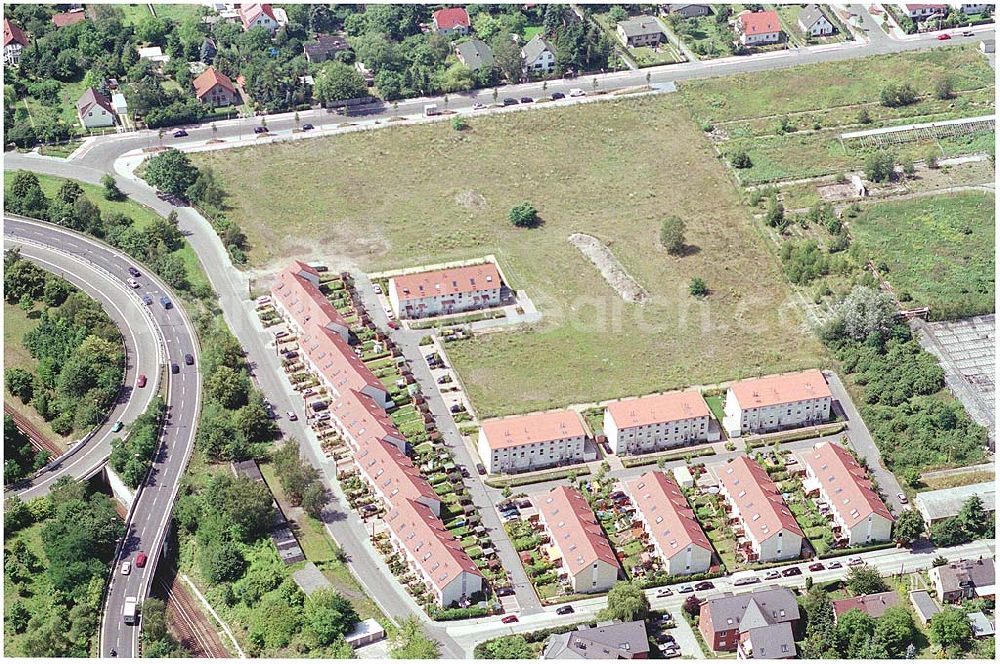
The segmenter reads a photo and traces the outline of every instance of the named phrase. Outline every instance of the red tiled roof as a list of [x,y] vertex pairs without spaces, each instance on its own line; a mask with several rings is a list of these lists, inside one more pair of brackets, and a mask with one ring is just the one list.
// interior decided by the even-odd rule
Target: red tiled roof
[[874,618],[880,618],[888,608],[895,607],[901,604],[898,592],[895,590],[884,592],[836,600],[832,601],[835,616],[839,617],[853,609],[858,609]]
[[389,442],[399,449],[405,449],[406,440],[383,409],[370,396],[351,390],[332,402],[330,412],[361,448],[371,440],[381,440]]
[[352,390],[364,392],[365,387],[382,394],[387,391],[384,385],[355,353],[352,347],[335,332],[314,322],[310,322],[305,328],[305,332],[300,338],[300,347],[324,378],[337,392],[337,396],[342,398]]
[[610,404],[606,407],[618,429],[624,429],[693,418],[710,416],[710,411],[699,390],[680,391],[622,400]]
[[774,536],[783,529],[802,537],[803,533],[774,483],[760,464],[746,456],[740,456],[719,470],[718,475],[728,494],[738,507],[742,523],[747,531],[753,533],[757,542],[761,543]]
[[[272,296],[288,310],[300,326],[304,328],[311,322],[346,330],[348,326],[346,321],[340,313],[310,280],[300,275],[300,265],[297,261],[279,274],[278,282],[272,289]],[[308,271],[314,269],[307,266]]]
[[384,521],[426,574],[433,585],[441,591],[464,572],[482,578],[478,568],[457,540],[429,508],[410,500],[401,500],[385,517]]
[[467,9],[458,7],[460,8],[447,8],[438,10],[433,13],[433,19],[437,29],[444,30],[449,30],[458,27],[470,27],[470,20]]
[[69,26],[87,20],[84,11],[76,11],[74,12],[55,13],[51,18],[52,23],[58,28]]
[[618,567],[618,562],[592,510],[583,495],[575,488],[559,486],[536,498],[535,503],[551,537],[550,544],[558,549],[570,574],[574,575],[600,561]]
[[480,436],[486,436],[490,449],[500,449],[566,438],[587,435],[578,412],[570,409],[487,420],[481,422]]
[[244,29],[248,29],[260,15],[262,13],[266,15],[277,23],[277,20],[270,4],[265,4],[253,3],[244,5],[240,8],[240,15]]
[[426,272],[401,275],[391,278],[391,284],[400,302],[428,297],[452,295],[462,293],[496,289],[501,288],[501,278],[494,263],[484,263],[476,265]]
[[[231,93],[235,93],[235,88],[231,80],[225,75],[218,71],[213,67],[209,67],[193,81],[196,96],[199,100],[212,89],[216,86],[221,86]],[[296,264],[302,265],[299,261],[295,261]]]
[[873,488],[867,473],[848,451],[837,445],[827,442],[821,444],[803,455],[803,460],[810,468],[832,502],[831,508],[837,511],[850,528],[872,515],[877,514],[893,522],[894,518]]
[[3,44],[5,47],[12,43],[17,43],[23,46],[28,46],[28,39],[22,29],[12,22],[5,18],[3,26],[4,33],[4,39]]
[[816,369],[799,372],[777,375],[734,382],[730,386],[737,399],[738,404],[742,409],[766,407],[826,397],[832,399],[832,394],[821,371]]
[[633,504],[645,520],[650,534],[657,542],[660,549],[667,558],[672,557],[673,552],[682,553],[688,545],[697,546],[712,552],[712,546],[695,518],[695,514],[677,485],[662,472],[652,471],[626,483],[626,491],[631,496]]
[[382,440],[368,439],[368,441],[355,456],[355,460],[360,470],[369,480],[386,498],[389,507],[397,507],[402,500],[423,500],[435,505],[440,504],[440,498],[408,457],[391,444]]
[[781,27],[780,20],[776,11],[753,12],[745,11],[738,16],[742,32],[747,35],[754,35],[767,34],[781,31]]

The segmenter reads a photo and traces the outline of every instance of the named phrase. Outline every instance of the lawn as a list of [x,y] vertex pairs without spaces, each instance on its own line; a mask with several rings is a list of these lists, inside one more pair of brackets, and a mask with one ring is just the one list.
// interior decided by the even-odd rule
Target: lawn
[[992,194],[976,192],[963,193],[876,204],[866,209],[849,225],[856,247],[863,257],[885,262],[889,268],[886,277],[897,291],[909,293],[915,306],[930,306],[934,319],[955,311],[960,317],[995,311],[994,298],[995,291],[994,226],[995,199]]
[[[137,228],[147,226],[160,217],[155,212],[143,205],[128,199],[119,202],[109,201],[103,197],[103,187],[78,181],[90,201],[99,207],[103,215],[115,212],[125,214],[133,220]],[[185,243],[178,253],[186,265],[188,279],[192,286],[207,286],[208,282],[195,253],[189,244]],[[63,182],[63,178],[36,173],[42,189],[46,196],[51,199],[55,196]],[[5,171],[4,176],[5,191],[9,184],[14,171]]]
[[[474,119],[470,130],[457,132],[444,122],[192,156],[199,166],[211,166],[233,193],[229,215],[249,234],[253,267],[275,270],[291,257],[374,271],[495,254],[512,287],[526,289],[545,318],[525,331],[489,335],[449,345],[448,351],[481,417],[588,402],[758,374],[798,369],[819,364],[824,354],[792,306],[776,262],[752,227],[723,169],[676,94]],[[573,232],[586,232],[607,243],[628,272],[653,296],[647,305],[626,305],[585,257],[565,239]],[[689,250],[683,258],[671,258],[657,246],[660,223],[670,213],[686,219]],[[535,229],[515,229],[506,218],[510,207],[527,198],[538,208],[543,223]],[[705,301],[696,301],[687,294],[689,280],[701,275],[713,292]],[[267,174],[251,191],[240,187],[246,172]],[[802,335],[793,344],[775,342],[790,332]]]
[[725,414],[724,409],[725,395],[719,394],[721,395],[707,396],[706,395],[705,400],[712,414],[718,422],[722,422]]
[[[5,301],[3,305],[3,328],[4,347],[3,352],[4,368],[23,368],[35,374],[38,362],[30,354],[22,342],[25,334],[37,326],[39,311],[34,311],[29,315],[18,306],[9,304]],[[17,398],[5,392],[5,404],[24,417],[36,427],[49,440],[64,447],[78,432],[74,431],[69,436],[62,436],[54,432],[49,425],[30,404],[26,405]]]
[[730,55],[730,44],[734,37],[732,29],[727,25],[718,25],[714,13],[708,16],[677,20],[674,31],[683,42],[702,59],[707,59],[726,56]]

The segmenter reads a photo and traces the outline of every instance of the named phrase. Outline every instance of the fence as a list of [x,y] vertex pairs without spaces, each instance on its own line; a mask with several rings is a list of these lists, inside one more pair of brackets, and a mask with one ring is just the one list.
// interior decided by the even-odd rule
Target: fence
[[859,147],[865,148],[874,147],[878,148],[927,139],[937,139],[952,136],[965,135],[987,131],[995,131],[995,115],[977,117],[926,123],[895,126],[840,134],[840,139],[842,147],[849,143],[854,143]]

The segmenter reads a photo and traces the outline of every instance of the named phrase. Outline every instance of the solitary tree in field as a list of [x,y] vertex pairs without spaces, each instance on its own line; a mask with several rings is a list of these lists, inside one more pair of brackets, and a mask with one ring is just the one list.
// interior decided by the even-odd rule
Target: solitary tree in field
[[707,296],[709,293],[709,289],[705,281],[699,277],[694,277],[691,281],[689,287],[690,294],[699,298]]
[[946,77],[938,80],[935,84],[935,96],[940,100],[946,100],[951,99],[954,95],[954,84],[951,78]]
[[661,243],[668,252],[673,255],[679,255],[683,253],[685,245],[685,222],[678,217],[673,215],[665,219],[661,227],[660,236]]
[[511,209],[509,213],[509,218],[512,224],[518,227],[530,227],[535,225],[538,220],[536,208],[529,202],[522,202]]

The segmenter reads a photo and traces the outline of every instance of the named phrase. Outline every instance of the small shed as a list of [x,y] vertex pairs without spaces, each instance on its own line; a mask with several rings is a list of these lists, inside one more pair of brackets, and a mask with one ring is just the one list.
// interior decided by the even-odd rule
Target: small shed
[[992,638],[995,634],[995,627],[993,622],[982,612],[973,612],[966,615],[972,629],[973,636],[976,638]]
[[910,593],[910,601],[914,608],[917,617],[924,626],[928,625],[932,617],[940,612],[940,608],[928,592],[924,590],[914,591]]
[[681,488],[686,488],[694,486],[694,480],[690,472],[686,466],[677,466],[673,471],[674,479]]
[[995,40],[991,39],[980,40],[979,48],[981,52],[989,54],[995,52]]
[[867,189],[865,184],[861,177],[857,175],[852,175],[850,181],[853,188],[856,196],[861,197],[867,196]]
[[114,92],[111,99],[113,108],[118,117],[127,116],[128,110],[127,102],[124,94],[118,92]]
[[385,638],[386,634],[384,629],[379,622],[374,619],[367,619],[356,624],[353,630],[345,636],[345,639],[350,646],[355,649],[381,640]]

